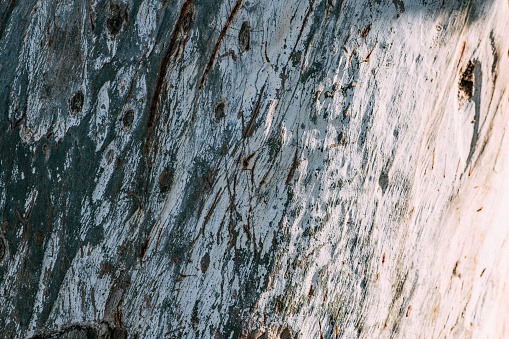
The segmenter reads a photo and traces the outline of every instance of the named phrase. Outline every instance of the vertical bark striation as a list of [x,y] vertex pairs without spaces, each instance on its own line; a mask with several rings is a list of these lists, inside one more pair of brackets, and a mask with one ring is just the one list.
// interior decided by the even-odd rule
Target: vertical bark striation
[[364,0],[163,1],[159,0],[0,1],[0,337],[39,338],[466,338],[508,336],[504,316],[509,313],[508,270],[509,139],[506,135],[509,101],[509,5],[506,0],[470,1]]

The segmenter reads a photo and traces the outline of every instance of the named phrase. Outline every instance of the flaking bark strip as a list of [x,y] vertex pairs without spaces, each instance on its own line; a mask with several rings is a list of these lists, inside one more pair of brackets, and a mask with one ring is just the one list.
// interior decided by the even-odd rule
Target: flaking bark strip
[[[186,251],[190,249],[196,242],[204,232],[206,224],[207,224],[221,197],[220,192],[221,194],[222,189],[221,189],[216,196],[214,201],[209,211],[206,216],[201,230],[188,246],[186,250]],[[202,207],[200,205],[200,211]]]
[[254,225],[251,225],[250,220],[251,220],[252,210],[252,206],[250,206],[249,214],[247,220],[248,224],[248,228],[251,230],[252,236],[252,240],[254,256],[255,260],[259,259],[258,258],[258,250],[256,242],[256,237],[255,232]]
[[162,233],[163,228],[162,227],[159,231],[158,236],[155,247],[154,254],[157,254],[158,248],[160,241],[160,240]]
[[258,114],[259,114],[260,109],[260,105],[263,93],[265,88],[265,83],[262,87],[258,100],[250,120],[247,126],[244,131],[243,136],[245,138],[251,134],[249,133],[251,133]]
[[251,171],[251,191],[253,191],[254,187],[254,172],[258,159],[259,158],[256,158],[254,163],[250,171]]
[[224,225],[225,219],[231,206],[228,206],[224,214],[221,222],[216,235],[217,239],[217,244],[218,246],[220,242],[219,240],[221,239],[219,239],[222,228]]
[[202,228],[202,235],[204,235],[205,227],[209,221],[216,207],[222,196],[222,189],[220,189],[216,195],[216,196],[204,220],[204,222]]
[[264,54],[265,52],[265,57],[266,61],[270,64],[271,63],[268,57],[267,52],[267,41],[265,41],[265,49]]
[[162,88],[166,74],[168,64],[171,57],[173,53],[173,50],[180,32],[183,21],[191,5],[192,0],[186,0],[181,8],[180,13],[171,36],[170,42],[165,54],[158,73],[157,78],[155,90],[152,99],[150,107],[149,117],[147,123],[147,133],[145,149],[145,155],[148,155],[150,151],[150,141],[151,137],[152,129],[156,116],[157,109]]
[[201,78],[199,86],[199,90],[201,90],[203,86],[205,79],[211,68],[214,62],[215,58],[220,46],[221,41],[225,36],[229,26],[233,20],[240,7],[242,3],[242,0],[237,0],[228,18],[223,27],[217,40],[205,70]]
[[284,88],[286,69],[293,55],[300,40],[305,26],[308,18],[313,9],[313,5],[310,1],[310,6],[305,16],[302,24],[296,41],[287,61],[283,69],[282,74],[282,87],[284,90]]
[[26,118],[27,108],[28,105],[25,105],[22,115],[18,120],[12,119],[10,121],[10,125],[11,129],[9,139],[11,138],[15,129],[19,127],[22,121]]

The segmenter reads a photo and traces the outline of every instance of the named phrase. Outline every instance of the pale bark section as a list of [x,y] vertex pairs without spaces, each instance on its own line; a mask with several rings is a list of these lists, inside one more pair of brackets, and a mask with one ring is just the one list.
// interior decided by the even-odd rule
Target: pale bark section
[[57,336],[67,331],[78,338],[99,336],[153,338],[288,338],[499,338],[509,336],[509,282],[509,136],[505,133],[509,116],[509,10],[507,1],[417,1],[293,0],[235,1],[97,1],[59,2],[47,0],[21,2],[0,0],[1,120],[1,179],[2,241],[6,254],[0,264],[0,333],[5,337]]

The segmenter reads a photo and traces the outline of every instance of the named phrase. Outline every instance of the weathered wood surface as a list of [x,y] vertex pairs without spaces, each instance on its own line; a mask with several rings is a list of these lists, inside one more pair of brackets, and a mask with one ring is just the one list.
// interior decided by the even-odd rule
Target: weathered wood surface
[[364,0],[277,1],[139,0],[108,1],[0,0],[0,216],[2,220],[0,248],[0,337],[123,338],[289,338],[500,338],[508,335],[509,293],[507,286],[509,270],[509,142],[507,138],[509,57],[509,13],[507,0],[470,1]]

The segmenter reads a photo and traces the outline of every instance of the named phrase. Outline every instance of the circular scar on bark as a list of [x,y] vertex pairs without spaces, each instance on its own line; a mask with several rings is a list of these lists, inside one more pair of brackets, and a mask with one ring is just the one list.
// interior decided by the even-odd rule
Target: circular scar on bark
[[45,156],[47,155],[49,151],[49,147],[47,143],[44,143],[42,146],[42,152]]
[[131,129],[134,119],[134,111],[131,109],[125,112],[121,119],[122,128],[127,131]]
[[159,184],[161,187],[162,188],[167,188],[172,184],[173,180],[173,176],[169,171],[165,170],[163,171],[162,171],[159,177]]
[[210,264],[210,257],[209,253],[206,253],[202,258],[200,264],[202,273],[205,273],[207,271]]
[[384,172],[382,172],[379,178],[379,184],[382,190],[382,194],[383,192],[384,194],[387,189],[389,184],[389,178],[388,173]]
[[78,89],[78,91],[74,93],[69,102],[69,108],[72,115],[76,115],[81,112],[83,107],[84,101],[84,95],[82,91]]
[[115,36],[119,33],[122,28],[122,24],[127,17],[128,13],[125,5],[121,6],[120,4],[116,3],[110,5],[110,11],[109,16],[106,22],[107,29],[110,36]]
[[43,245],[44,241],[44,233],[40,231],[36,231],[35,233],[35,237],[34,239],[35,245],[39,247]]
[[241,52],[245,52],[249,50],[250,48],[250,24],[248,21],[244,21],[241,26],[238,37],[239,48]]
[[338,136],[338,141],[340,144],[344,144],[346,139],[346,137],[344,133],[345,132],[340,132]]
[[216,123],[217,123],[227,115],[225,115],[226,103],[224,99],[220,99],[216,104],[214,110],[214,115]]

